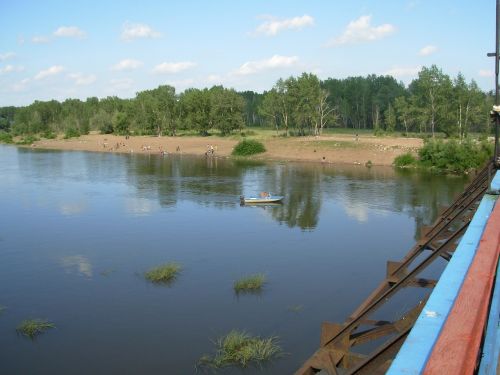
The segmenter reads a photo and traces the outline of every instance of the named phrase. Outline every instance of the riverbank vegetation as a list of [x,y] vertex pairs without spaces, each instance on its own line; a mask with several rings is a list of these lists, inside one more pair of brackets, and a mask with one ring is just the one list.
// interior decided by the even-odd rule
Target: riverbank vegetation
[[215,353],[213,356],[205,355],[199,360],[198,367],[206,367],[216,369],[231,366],[247,367],[250,365],[260,365],[273,359],[277,358],[283,354],[282,350],[278,344],[278,338],[274,336],[268,338],[264,338],[252,336],[243,331],[233,330],[215,341]]
[[178,275],[181,270],[181,266],[176,263],[171,262],[153,268],[146,272],[145,275],[146,280],[150,281],[154,283],[162,283],[167,284],[172,282],[176,279]]
[[445,141],[438,139],[429,139],[424,142],[424,146],[418,151],[418,158],[410,153],[403,154],[395,158],[394,165],[398,167],[417,167],[433,169],[443,172],[464,173],[472,169],[476,169],[481,167],[492,157],[493,151],[493,145],[485,141],[477,142],[468,138],[461,141],[451,140]]
[[0,107],[0,130],[14,135],[29,134],[49,135],[56,133],[65,134],[69,137],[85,134],[92,130],[107,134],[164,135],[174,136],[185,131],[190,131],[202,135],[208,135],[214,132],[224,136],[247,127],[261,127],[274,129],[277,135],[320,135],[324,130],[338,127],[352,129],[357,132],[368,130],[376,134],[394,133],[443,134],[447,137],[465,138],[470,132],[488,132],[490,128],[488,115],[492,102],[492,94],[481,91],[474,80],[467,82],[462,73],[453,78],[434,65],[430,67],[423,67],[416,78],[407,86],[390,76],[369,75],[365,77],[350,77],[343,79],[329,78],[322,80],[310,73],[278,80],[275,85],[262,93],[247,91],[240,92],[220,86],[202,89],[191,88],[177,94],[174,87],[163,85],[154,89],[138,92],[134,98],[124,99],[116,97],[77,99],[68,99],[64,101],[37,101],[25,107]]
[[247,276],[235,281],[234,285],[234,289],[236,293],[245,293],[258,292],[262,290],[263,286],[266,282],[266,276],[263,274],[256,274],[254,275]]
[[[52,138],[59,134],[68,139],[96,130],[103,134],[171,136],[190,135],[210,136],[214,134],[225,136],[235,133],[240,136],[259,133],[252,129],[269,129],[269,137],[317,135],[339,131],[360,134],[415,136],[464,140],[472,133],[486,136],[491,133],[489,111],[493,102],[492,93],[482,92],[474,80],[467,81],[461,73],[452,78],[436,66],[421,68],[417,77],[407,86],[390,76],[369,75],[365,77],[331,78],[321,80],[314,74],[304,73],[299,76],[280,79],[268,90],[261,93],[250,91],[241,92],[221,86],[201,89],[191,88],[179,93],[171,86],[163,85],[154,89],[138,92],[134,98],[126,99],[115,97],[78,99],[38,101],[24,107],[0,107],[0,142],[9,143],[15,141],[21,144],[28,144],[39,137]],[[436,157],[422,158],[422,165],[437,161]],[[245,132],[250,126],[252,131]]]
[[233,150],[232,155],[237,156],[249,156],[265,152],[266,150],[263,144],[256,140],[250,140],[244,139],[235,146]]
[[32,339],[49,329],[55,328],[55,324],[43,319],[29,319],[21,322],[17,328],[16,331],[19,333]]

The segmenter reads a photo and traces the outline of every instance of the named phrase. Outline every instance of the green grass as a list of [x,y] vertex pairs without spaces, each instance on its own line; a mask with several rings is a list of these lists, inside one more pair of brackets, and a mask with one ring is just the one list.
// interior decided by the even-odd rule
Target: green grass
[[27,320],[23,320],[20,324],[16,329],[17,332],[28,337],[33,339],[36,336],[42,333],[48,329],[56,328],[54,324],[46,320],[38,319],[31,319]]
[[145,278],[149,281],[156,283],[163,283],[167,284],[174,281],[178,275],[181,270],[181,267],[178,263],[171,262],[153,268],[145,273]]
[[264,274],[256,274],[254,275],[247,276],[237,280],[234,284],[234,289],[236,293],[245,293],[258,292],[262,290],[262,288],[266,281],[266,278]]
[[232,153],[232,155],[237,156],[248,156],[256,154],[265,152],[266,150],[263,144],[256,140],[247,139],[240,141],[235,147]]
[[354,141],[348,141],[328,140],[322,140],[318,141],[315,141],[313,146],[321,149],[334,148],[359,148],[364,146],[358,142]]
[[274,336],[267,338],[255,337],[250,335],[244,331],[233,330],[226,335],[214,341],[216,348],[214,356],[206,355],[202,356],[198,363],[198,366],[218,369],[229,366],[247,367],[250,365],[260,365],[278,357],[283,354],[281,347],[278,344],[278,338]]

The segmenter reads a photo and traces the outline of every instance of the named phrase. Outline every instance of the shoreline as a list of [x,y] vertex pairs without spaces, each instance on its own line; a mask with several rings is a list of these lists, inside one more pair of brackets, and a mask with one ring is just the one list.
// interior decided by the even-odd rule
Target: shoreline
[[[360,136],[356,139],[351,135],[340,134],[315,137],[279,138],[269,138],[260,140],[266,147],[267,152],[249,157],[250,160],[304,162],[325,164],[364,165],[370,161],[372,166],[391,166],[395,157],[407,152],[415,152],[424,144],[420,138]],[[70,139],[43,139],[35,142],[30,146],[24,146],[32,148],[100,152],[150,154],[174,154],[203,156],[209,148],[213,147],[216,157],[230,157],[233,148],[238,143],[237,139],[212,136],[208,137],[194,136],[164,137],[148,136],[132,136],[128,137],[106,134],[90,134]]]

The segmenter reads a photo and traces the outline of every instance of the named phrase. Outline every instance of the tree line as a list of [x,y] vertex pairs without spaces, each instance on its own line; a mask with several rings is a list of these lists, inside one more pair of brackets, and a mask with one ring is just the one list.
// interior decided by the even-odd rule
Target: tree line
[[358,130],[371,129],[377,134],[386,132],[421,133],[443,133],[447,136],[463,138],[470,132],[490,132],[489,110],[493,102],[492,93],[484,93],[473,79],[469,83],[461,73],[452,78],[434,65],[422,69],[408,87],[391,76],[350,77],[343,79],[328,78],[322,82],[315,74],[305,73],[299,76],[279,79],[271,89],[262,93],[250,91],[239,92],[220,86],[202,89],[190,88],[177,95],[174,87],[163,85],[155,89],[138,92],[134,98],[122,99],[115,96],[101,99],[90,97],[84,101],[77,99],[68,99],[64,101],[37,101],[25,107],[0,107],[0,131],[9,132],[13,135],[34,134],[50,137],[57,133],[65,133],[71,136],[87,133],[92,130],[104,133],[147,135],[176,135],[178,131],[193,131],[201,135],[207,135],[214,130],[225,136],[249,126],[273,127],[281,135],[319,135],[325,128],[344,127]]

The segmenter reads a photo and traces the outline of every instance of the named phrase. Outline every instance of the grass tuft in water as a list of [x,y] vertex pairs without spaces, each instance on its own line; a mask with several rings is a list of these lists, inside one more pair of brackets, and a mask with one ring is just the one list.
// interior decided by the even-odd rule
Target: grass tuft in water
[[169,283],[174,281],[178,275],[181,269],[180,265],[176,263],[171,262],[153,268],[145,273],[145,278],[149,281],[156,283]]
[[290,312],[297,313],[301,312],[303,309],[303,305],[290,305],[292,306],[288,306],[287,310]]
[[105,277],[109,276],[116,271],[113,269],[108,269],[106,270],[102,270],[100,274]]
[[263,274],[257,274],[253,275],[247,276],[237,280],[234,284],[234,289],[236,293],[244,293],[261,292],[262,288],[266,281],[266,276]]
[[0,306],[0,315],[2,315],[2,314],[6,309],[6,307],[1,305]]
[[36,336],[42,333],[48,329],[55,328],[54,324],[46,320],[40,319],[29,319],[21,322],[19,326],[16,329],[17,332],[22,334],[32,339]]
[[215,369],[232,366],[246,367],[250,365],[260,365],[273,359],[280,357],[283,353],[281,348],[278,344],[278,338],[274,336],[268,338],[264,338],[252,336],[244,331],[232,330],[226,335],[216,340],[214,343],[216,347],[216,354],[212,356],[208,355],[201,356],[197,366],[215,368]]

